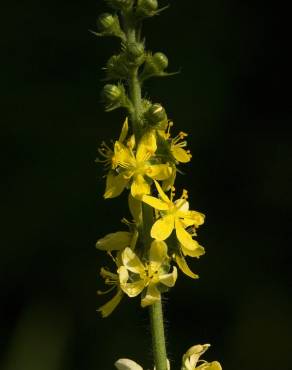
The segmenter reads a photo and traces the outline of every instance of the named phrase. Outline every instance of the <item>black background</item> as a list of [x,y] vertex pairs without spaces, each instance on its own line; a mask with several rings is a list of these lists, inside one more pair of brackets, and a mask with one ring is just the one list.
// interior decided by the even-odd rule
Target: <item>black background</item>
[[[192,208],[207,214],[206,223],[199,231],[199,240],[208,253],[191,265],[200,276],[196,282],[180,275],[175,288],[167,296],[165,306],[169,356],[174,363],[172,369],[178,369],[181,355],[193,344],[210,342],[212,346],[204,358],[209,360],[218,359],[226,370],[288,369],[291,355],[291,281],[289,253],[291,246],[289,212],[291,208],[291,106],[289,12],[278,3],[269,4],[265,1],[172,0],[167,11],[145,23],[144,32],[149,50],[165,52],[170,60],[169,71],[182,70],[179,75],[162,80],[148,81],[145,92],[152,100],[164,104],[177,129],[189,132],[189,144],[194,158],[177,183],[189,189]],[[95,29],[97,15],[106,9],[102,1],[31,1],[7,4],[2,8],[1,57],[2,61],[1,94],[2,202],[1,283],[1,370],[77,370],[112,369],[114,361],[121,357],[133,358],[146,368],[152,367],[147,310],[140,309],[138,300],[124,300],[109,319],[101,319],[94,310],[107,299],[96,295],[96,290],[103,287],[97,271],[107,260],[94,247],[95,241],[107,233],[120,229],[120,219],[128,214],[125,207],[126,197],[106,201],[101,197],[104,189],[103,169],[94,163],[100,142],[117,137],[125,112],[104,113],[99,97],[104,75],[101,69],[109,56],[119,49],[117,40],[95,38],[87,29]]]

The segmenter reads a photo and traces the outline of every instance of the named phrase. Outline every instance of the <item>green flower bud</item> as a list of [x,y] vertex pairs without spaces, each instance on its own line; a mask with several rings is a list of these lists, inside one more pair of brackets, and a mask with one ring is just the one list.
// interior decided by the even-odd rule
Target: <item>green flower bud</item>
[[107,101],[111,102],[115,102],[121,98],[122,92],[120,88],[118,86],[110,84],[106,84],[104,87],[102,94],[104,99]]
[[101,32],[109,32],[112,30],[116,23],[116,19],[115,18],[112,14],[108,13],[104,13],[100,15],[98,19],[98,27]]
[[149,54],[147,55],[143,70],[141,74],[140,78],[142,81],[154,76],[164,76],[169,75],[164,71],[168,66],[168,59],[166,55],[160,52],[158,52],[154,54],[155,55]]
[[152,105],[151,105],[149,109],[145,112],[144,117],[145,120],[149,125],[154,126],[155,126],[161,122],[167,120],[167,117],[166,112],[162,105],[156,103]]
[[152,58],[153,60],[154,65],[158,68],[156,69],[160,69],[161,71],[167,68],[168,66],[168,59],[166,55],[161,52],[158,52],[154,54]]
[[102,36],[114,36],[119,37],[123,40],[125,40],[125,35],[124,33],[121,29],[119,19],[116,15],[113,15],[109,13],[104,13],[99,16],[97,24]]
[[127,78],[129,73],[124,54],[123,56],[122,54],[119,55],[114,55],[108,60],[105,68],[107,73],[107,80],[114,79],[122,80]]
[[157,12],[158,6],[158,1],[156,0],[138,0],[136,8],[136,14],[144,18],[146,17],[150,17],[154,16]]
[[132,65],[139,66],[144,62],[145,58],[145,53],[144,44],[135,42],[136,43],[130,43],[126,45],[125,50],[125,55],[128,60]]
[[121,84],[116,85],[110,84],[106,84],[103,89],[102,94],[102,99],[104,102],[106,111],[110,111],[115,109],[119,107],[124,107],[129,109],[130,104],[123,85]]
[[131,8],[133,5],[133,0],[107,0],[108,5],[112,7],[113,9],[120,10],[125,10]]

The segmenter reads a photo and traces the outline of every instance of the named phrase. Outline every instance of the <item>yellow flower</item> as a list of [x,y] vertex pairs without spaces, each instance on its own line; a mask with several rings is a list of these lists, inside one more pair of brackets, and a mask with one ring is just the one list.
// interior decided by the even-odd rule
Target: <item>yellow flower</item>
[[[99,154],[105,159],[96,159],[96,163],[97,162],[105,163],[104,164],[107,170],[113,169],[116,169],[117,165],[117,162],[115,156],[116,155],[115,150],[113,150],[104,142],[103,142],[98,150]],[[127,136],[128,132],[128,118],[126,117],[125,121],[124,121],[118,141],[118,142],[123,143],[125,140]]]
[[157,148],[156,139],[154,133],[150,132],[143,136],[138,145],[136,154],[136,156],[131,148],[124,145],[119,141],[116,141],[114,151],[115,164],[117,169],[118,175],[111,173],[108,175],[106,185],[105,198],[112,198],[118,196],[131,181],[131,193],[134,198],[140,199],[145,194],[150,194],[150,185],[146,177],[158,180],[166,180],[171,174],[172,168],[167,164],[154,164],[150,162],[154,155]]
[[195,235],[195,228],[199,227],[204,221],[204,215],[199,212],[189,210],[189,204],[187,200],[187,191],[185,190],[180,198],[173,202],[174,193],[172,188],[170,199],[164,192],[157,181],[155,182],[160,198],[156,198],[149,195],[144,195],[142,199],[143,201],[154,208],[159,211],[161,217],[153,224],[151,231],[151,237],[157,240],[164,240],[168,238],[174,229],[178,240],[181,244],[182,251],[185,255],[194,256],[198,256],[199,250],[202,251],[202,247],[193,239],[191,234],[185,229],[193,226],[193,235]]
[[192,157],[190,150],[186,150],[184,149],[187,145],[187,140],[183,140],[188,136],[188,134],[184,132],[180,132],[178,135],[173,138],[171,138],[170,133],[170,129],[173,125],[173,122],[170,121],[165,132],[163,130],[159,130],[159,134],[166,140],[169,142],[170,146],[170,151],[176,162],[186,163],[190,161]]
[[180,132],[177,136],[171,139],[170,146],[170,150],[177,162],[186,163],[190,161],[191,160],[192,156],[189,150],[186,150],[183,148],[187,146],[187,141],[183,139],[188,136],[188,134],[184,132]]
[[[206,361],[202,360],[199,360],[200,356],[210,347],[210,344],[205,344],[203,345],[197,345],[193,346],[183,355],[182,362],[182,366],[181,370],[196,370],[194,369],[201,370],[222,370],[222,368],[219,362],[215,361],[210,363]],[[200,362],[202,363],[198,366],[197,367],[199,361]]]
[[177,278],[177,268],[173,266],[173,270],[170,274],[165,271],[169,268],[169,258],[167,254],[167,246],[165,242],[161,241],[152,241],[149,254],[149,261],[143,264],[137,255],[129,248],[127,248],[122,252],[121,257],[122,263],[118,270],[121,289],[130,297],[134,297],[138,295],[146,288],[145,294],[141,300],[141,306],[144,307],[160,300],[160,292],[158,287],[159,283],[168,287],[173,287]]
[[112,287],[105,291],[99,291],[96,293],[100,295],[102,294],[106,294],[110,292],[115,289],[117,289],[117,291],[113,298],[99,308],[97,311],[101,313],[102,317],[106,317],[110,315],[120,302],[124,294],[120,287],[119,280],[119,278],[117,274],[111,272],[104,268],[101,268],[100,274],[105,280],[105,284],[108,285],[112,285],[110,286]]

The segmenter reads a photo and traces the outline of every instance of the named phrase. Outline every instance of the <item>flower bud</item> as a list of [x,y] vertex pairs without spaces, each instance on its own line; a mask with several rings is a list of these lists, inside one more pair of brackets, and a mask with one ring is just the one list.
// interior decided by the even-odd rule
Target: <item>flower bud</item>
[[144,115],[144,117],[148,124],[152,126],[158,125],[161,122],[166,120],[167,118],[167,116],[164,108],[160,104],[156,103],[155,103],[148,109]]
[[103,89],[102,94],[102,100],[104,101],[105,105],[105,109],[106,111],[110,111],[120,107],[124,107],[128,109],[130,105],[129,100],[126,94],[124,86],[121,84],[116,85],[110,84],[106,84]]
[[119,19],[116,15],[113,15],[109,13],[104,13],[99,16],[97,24],[99,30],[103,36],[116,36],[122,38],[124,41],[125,37],[124,32],[122,31],[120,26]]
[[114,55],[108,59],[105,69],[106,69],[107,74],[107,79],[115,79],[122,80],[127,78],[129,73],[128,70],[124,55],[120,54],[121,55]]
[[135,42],[135,43],[128,43],[125,49],[125,55],[129,61],[132,65],[139,66],[144,62],[145,58],[145,53],[144,44]]
[[158,52],[154,54],[152,58],[153,58],[153,62],[155,66],[161,70],[163,70],[167,68],[168,66],[168,59],[166,55],[161,52]]
[[155,55],[149,54],[147,55],[143,70],[140,76],[141,81],[142,81],[154,76],[164,76],[169,75],[164,71],[168,66],[168,59],[166,55],[160,52],[158,52],[154,54]]
[[138,0],[136,10],[137,15],[138,15],[144,18],[149,17],[151,17],[155,15],[157,11],[158,7],[158,1],[156,0]]
[[114,16],[109,13],[104,13],[100,15],[98,19],[98,27],[101,32],[108,32],[115,26],[116,22],[116,20]]
[[116,102],[120,99],[122,95],[122,91],[120,87],[116,85],[108,84],[107,83],[104,87],[102,94],[103,99],[104,97],[105,102],[112,102],[110,103]]
[[112,7],[113,9],[120,10],[125,10],[131,8],[133,4],[133,0],[107,0],[108,5]]

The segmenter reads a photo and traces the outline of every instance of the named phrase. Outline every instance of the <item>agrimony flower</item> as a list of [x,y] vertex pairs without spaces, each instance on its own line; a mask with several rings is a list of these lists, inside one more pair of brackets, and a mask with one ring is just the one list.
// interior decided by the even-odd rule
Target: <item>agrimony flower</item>
[[109,271],[105,268],[101,268],[101,269],[100,273],[101,277],[105,279],[105,284],[111,286],[108,290],[104,291],[98,291],[97,294],[101,295],[106,294],[110,292],[115,289],[116,289],[116,294],[106,303],[100,307],[97,311],[101,313],[102,317],[106,317],[110,315],[120,302],[124,294],[120,287],[118,275]]
[[199,360],[200,356],[210,347],[210,344],[206,344],[202,345],[196,345],[189,348],[187,352],[183,355],[182,362],[182,366],[181,370],[196,370],[194,369],[201,370],[222,370],[222,368],[219,362],[215,361],[210,363],[206,361],[202,360]]
[[[196,228],[203,224],[205,216],[200,212],[189,210],[189,204],[187,200],[188,196],[186,190],[184,190],[181,197],[175,201],[173,201],[174,191],[173,187],[171,191],[170,198],[166,195],[157,181],[154,181],[160,197],[160,199],[149,195],[144,195],[142,199],[143,201],[155,209],[159,211],[160,217],[153,225],[151,231],[151,237],[157,240],[164,240],[168,238],[174,229],[178,240],[181,244],[182,250],[185,255],[194,256],[198,256],[198,249],[203,248],[192,237],[195,233]],[[192,235],[185,229],[193,227]]]
[[154,133],[150,132],[144,135],[138,144],[136,156],[131,148],[124,145],[119,141],[116,142],[114,152],[118,175],[111,173],[107,176],[106,188],[104,196],[106,198],[113,198],[121,194],[125,187],[131,182],[131,193],[134,198],[140,199],[145,194],[150,194],[150,185],[148,179],[164,180],[170,176],[172,169],[168,164],[156,164],[150,161],[152,160],[157,148],[156,139]]
[[142,297],[141,302],[141,306],[144,307],[160,300],[160,294],[159,285],[161,284],[167,287],[173,287],[177,278],[177,271],[176,267],[173,267],[173,271],[169,274],[169,258],[167,254],[167,246],[165,242],[154,240],[151,244],[149,255],[149,261],[143,264],[140,259],[130,248],[126,248],[121,254],[121,265],[118,270],[121,289],[130,297],[135,297],[141,293],[146,289],[145,293]]

